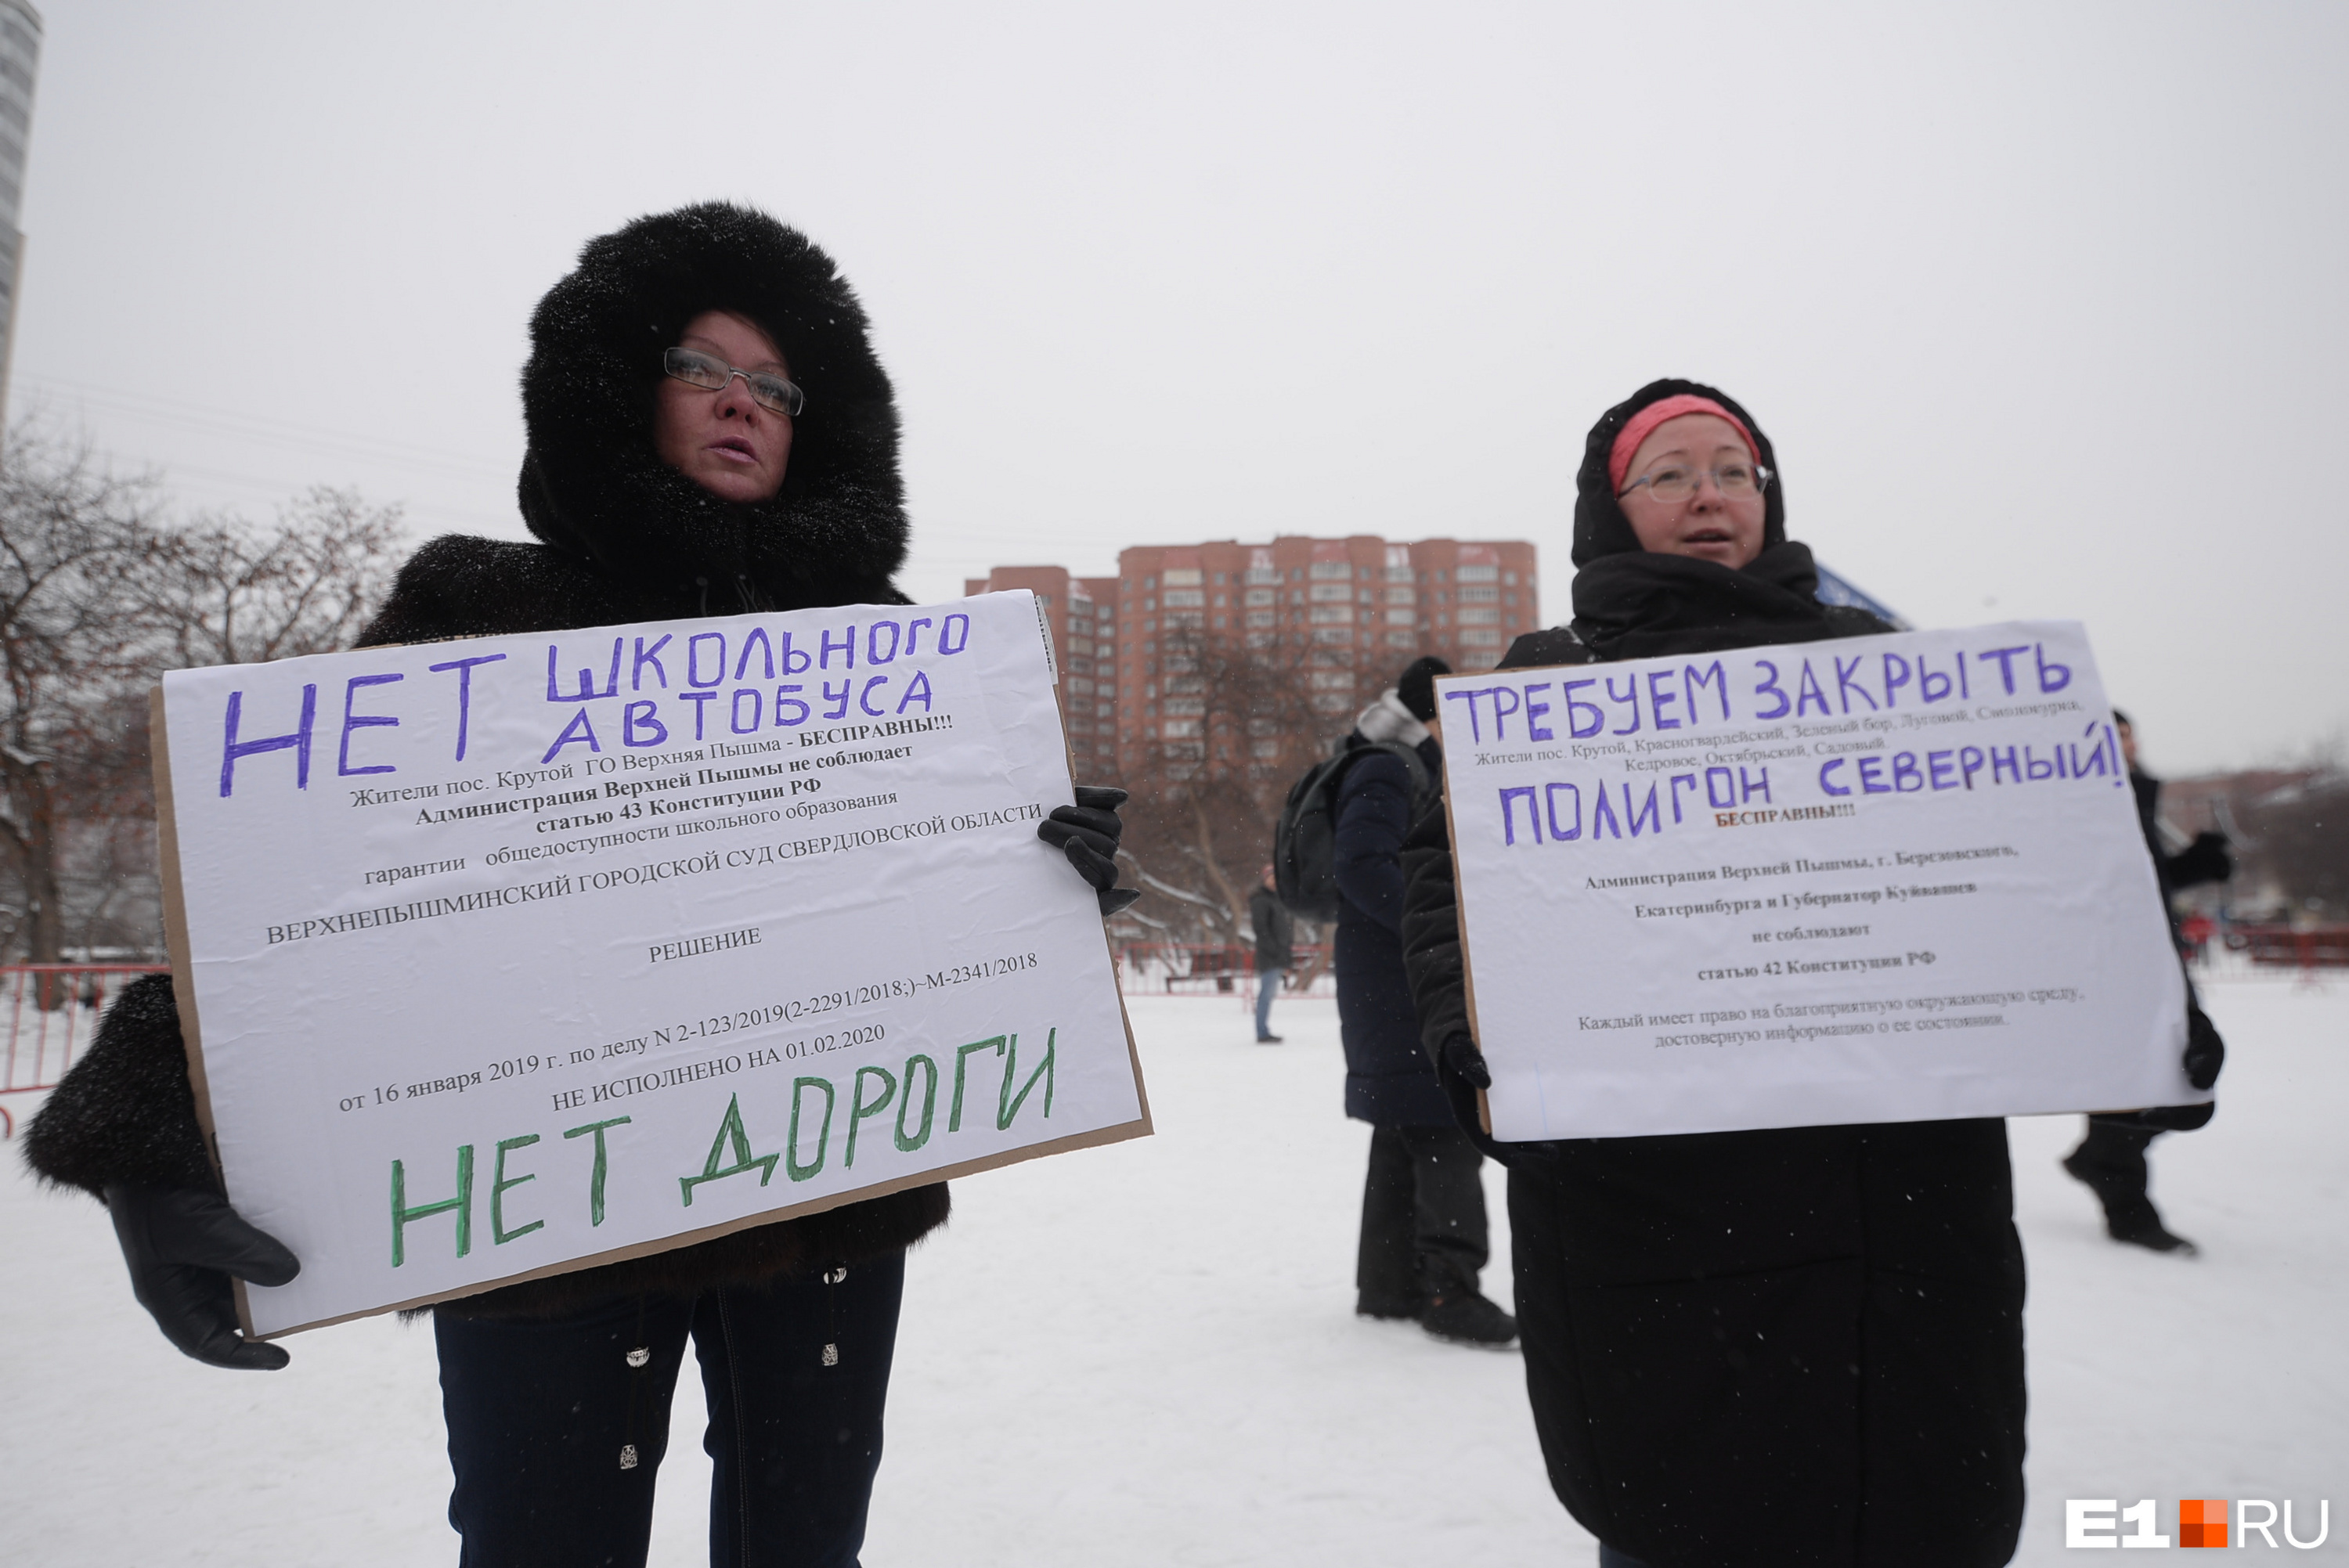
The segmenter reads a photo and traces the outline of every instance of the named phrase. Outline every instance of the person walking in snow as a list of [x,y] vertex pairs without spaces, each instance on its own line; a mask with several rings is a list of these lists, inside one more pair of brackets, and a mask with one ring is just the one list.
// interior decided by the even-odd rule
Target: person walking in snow
[[[2095,1191],[2104,1212],[2108,1234],[2115,1242],[2190,1257],[2198,1251],[2191,1242],[2169,1231],[2149,1195],[2148,1148],[2163,1131],[2193,1130],[2209,1122],[2216,1106],[2209,1104],[2091,1115],[2082,1143],[2061,1161],[2065,1171]],[[2226,836],[2205,830],[2175,853],[2164,841],[2158,812],[2160,781],[2140,767],[2133,724],[2116,708],[2113,717],[2148,850],[2151,854],[2177,944],[2185,949],[2169,896],[2188,887],[2228,880],[2233,872]]]
[[1335,874],[1340,899],[1333,960],[1346,1067],[1346,1112],[1372,1126],[1358,1251],[1357,1314],[1375,1318],[1415,1319],[1436,1338],[1478,1346],[1504,1346],[1516,1336],[1516,1321],[1479,1292],[1478,1277],[1489,1256],[1488,1222],[1481,1177],[1482,1156],[1455,1122],[1441,1085],[1421,1050],[1400,939],[1404,886],[1400,854],[1415,810],[1432,798],[1443,758],[1430,723],[1436,710],[1432,680],[1450,668],[1440,658],[1422,657],[1361,715],[1345,746],[1355,758],[1343,774],[1335,817]]
[[[442,536],[410,558],[360,645],[862,603],[906,603],[892,583],[906,550],[895,406],[861,306],[826,253],[763,212],[712,202],[642,219],[595,241],[534,312],[522,388],[528,447],[521,465],[520,506],[535,542]],[[878,1460],[907,1248],[947,1219],[947,1188],[934,1182],[631,1260],[499,1287],[431,1308],[454,1487],[448,1511],[468,1568],[643,1563],[674,1385],[690,1338],[709,1396],[712,1563],[854,1564]],[[287,1352],[237,1335],[230,1276],[273,1286],[295,1277],[299,1262],[228,1206],[196,1124],[171,979],[156,975],[128,986],[26,1134],[27,1161],[47,1180],[103,1197],[141,1302],[176,1347],[215,1366],[274,1370]],[[1113,887],[1120,790],[1082,789],[1039,828],[1114,913],[1135,895]]]
[[1293,917],[1277,895],[1276,868],[1268,863],[1262,868],[1258,885],[1251,891],[1248,902],[1254,944],[1255,966],[1258,982],[1255,1007],[1256,1039],[1258,1044],[1281,1044],[1281,1037],[1270,1032],[1269,1018],[1272,1003],[1293,963]]

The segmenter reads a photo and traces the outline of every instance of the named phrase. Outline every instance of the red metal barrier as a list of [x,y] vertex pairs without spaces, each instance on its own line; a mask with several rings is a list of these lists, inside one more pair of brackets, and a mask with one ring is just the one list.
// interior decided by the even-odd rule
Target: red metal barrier
[[[1255,989],[1254,949],[1242,944],[1159,944],[1131,943],[1122,945],[1116,952],[1121,985],[1127,995],[1154,994],[1207,995],[1237,995],[1252,999]],[[1326,945],[1299,944],[1294,947],[1289,985],[1291,994],[1321,995],[1330,989],[1330,948]]]
[[2225,939],[2227,947],[2244,953],[2253,965],[2309,970],[2349,966],[2349,925],[2317,925],[2300,928],[2281,924],[2240,924],[2229,928]]
[[[126,984],[144,975],[168,972],[165,965],[0,965],[0,1018],[5,1018],[5,1044],[0,1054],[0,1098],[53,1088],[93,1035],[99,1014]],[[14,1118],[0,1099],[0,1138],[13,1138]]]

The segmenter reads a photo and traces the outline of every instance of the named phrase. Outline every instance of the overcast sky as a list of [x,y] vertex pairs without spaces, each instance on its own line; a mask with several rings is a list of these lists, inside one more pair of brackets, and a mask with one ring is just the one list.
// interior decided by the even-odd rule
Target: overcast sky
[[812,233],[861,289],[900,393],[915,536],[908,592],[943,597],[993,563],[1051,562],[1107,573],[1123,545],[1297,533],[1530,538],[1543,550],[1546,617],[1566,618],[1572,471],[1601,409],[1658,374],[1714,380],[1748,404],[1779,447],[1794,535],[1920,625],[2044,616],[2083,619],[2157,769],[2180,773],[2290,754],[2349,724],[2349,643],[2340,609],[2348,555],[2349,8],[2338,4],[1801,5],[175,5],[50,0],[23,223],[30,239],[10,400],[163,475],[184,502],[265,514],[305,485],[336,482],[405,506],[417,531],[521,534],[512,500],[527,313],[589,238],[643,212],[717,196],[751,201]]

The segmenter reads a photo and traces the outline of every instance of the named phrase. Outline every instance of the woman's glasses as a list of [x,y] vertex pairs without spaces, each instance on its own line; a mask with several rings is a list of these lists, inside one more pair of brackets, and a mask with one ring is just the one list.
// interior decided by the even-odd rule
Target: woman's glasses
[[742,377],[757,404],[777,414],[796,418],[805,406],[802,390],[784,377],[739,369],[714,356],[684,347],[671,347],[665,352],[663,366],[666,375],[704,390],[720,391],[737,376]]
[[1685,464],[1664,465],[1640,479],[1621,491],[1619,499],[1645,485],[1656,500],[1672,505],[1685,501],[1696,494],[1702,478],[1708,473],[1723,498],[1733,501],[1752,499],[1765,488],[1771,477],[1769,469],[1757,464],[1730,463],[1705,471]]

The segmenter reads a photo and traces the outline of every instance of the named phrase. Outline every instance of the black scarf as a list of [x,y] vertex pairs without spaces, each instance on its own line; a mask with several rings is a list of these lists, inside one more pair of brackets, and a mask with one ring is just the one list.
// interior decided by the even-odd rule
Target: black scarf
[[1635,413],[1662,397],[1690,393],[1716,401],[1746,425],[1758,449],[1758,460],[1776,473],[1776,456],[1768,437],[1744,407],[1718,388],[1682,378],[1653,381],[1604,414],[1588,434],[1578,480],[1573,558],[1579,570],[1572,583],[1573,634],[1603,659],[1613,660],[1817,640],[1852,633],[1853,626],[1837,626],[1816,598],[1816,573],[1808,547],[1786,539],[1783,478],[1774,477],[1764,498],[1763,551],[1741,571],[1699,559],[1644,552],[1620,507],[1609,466],[1614,439]]
[[1614,660],[1826,639],[1838,634],[1815,594],[1817,576],[1807,545],[1785,541],[1767,548],[1742,571],[1701,559],[1636,551],[1602,556],[1583,565],[1572,582],[1573,633],[1603,659]]

